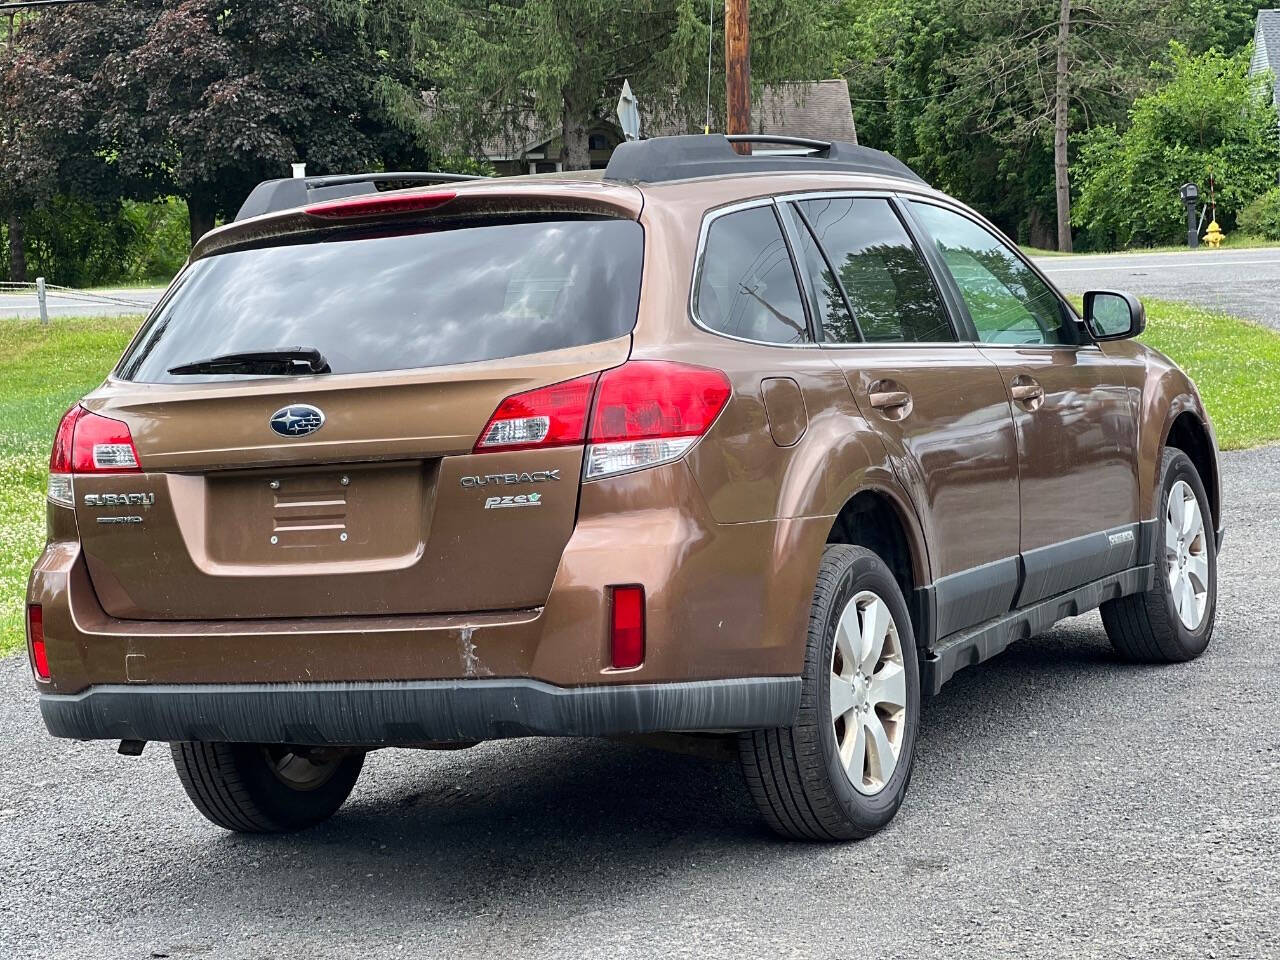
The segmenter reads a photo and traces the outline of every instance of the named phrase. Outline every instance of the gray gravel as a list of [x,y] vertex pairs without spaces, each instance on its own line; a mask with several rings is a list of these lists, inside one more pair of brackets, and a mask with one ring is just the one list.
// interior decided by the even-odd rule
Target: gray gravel
[[1216,251],[1203,248],[1195,251],[1039,258],[1035,261],[1064,292],[1077,293],[1100,289],[1119,289],[1140,295],[1187,302],[1246,317],[1280,330],[1280,248],[1228,249]]
[[1280,957],[1280,680],[1275,569],[1280,563],[1280,447],[1225,456],[1228,534],[1215,643],[1198,663],[1160,668],[1127,667],[1114,659],[1096,616],[1081,618],[961,674],[928,703],[912,792],[894,825],[868,842],[835,846],[787,844],[762,830],[733,766],[609,743],[537,741],[489,745],[450,755],[389,751],[373,754],[351,802],[331,823],[305,834],[279,838],[241,838],[211,827],[188,807],[164,748],[152,744],[141,759],[116,757],[111,745],[58,742],[43,734],[22,659],[0,660],[0,957],[17,958],[521,956],[616,957]]

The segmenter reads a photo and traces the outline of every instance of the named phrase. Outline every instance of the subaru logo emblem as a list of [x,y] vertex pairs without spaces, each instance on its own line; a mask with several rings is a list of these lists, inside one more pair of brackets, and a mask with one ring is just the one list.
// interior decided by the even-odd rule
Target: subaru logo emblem
[[282,436],[292,438],[307,436],[319,430],[325,422],[325,414],[318,408],[308,404],[294,404],[277,410],[270,418],[270,426],[273,431]]

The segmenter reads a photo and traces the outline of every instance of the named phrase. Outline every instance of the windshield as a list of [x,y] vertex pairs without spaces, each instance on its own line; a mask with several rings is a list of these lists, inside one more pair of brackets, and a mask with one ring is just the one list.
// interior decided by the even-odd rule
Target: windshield
[[584,219],[528,222],[501,222],[426,232],[368,235],[226,253],[195,261],[180,278],[171,295],[150,319],[118,366],[117,377],[140,382],[198,382],[245,378],[244,372],[175,375],[168,371],[206,358],[305,346],[322,354],[333,374],[399,370],[502,358],[600,342],[629,333],[636,322],[644,231],[634,220]]

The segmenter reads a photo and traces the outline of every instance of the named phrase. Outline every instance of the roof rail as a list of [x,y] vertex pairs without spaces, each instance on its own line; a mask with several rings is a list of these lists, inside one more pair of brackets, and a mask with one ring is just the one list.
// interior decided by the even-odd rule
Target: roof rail
[[394,172],[385,172],[315,176],[275,179],[261,182],[250,193],[236,214],[235,221],[283,210],[303,206],[310,203],[378,192],[378,183],[434,183],[486,179],[475,175],[432,172]]
[[[664,137],[622,143],[614,150],[604,174],[605,179],[633,183],[657,183],[702,177],[759,173],[853,173],[905,179],[921,183],[925,182],[905,164],[888,153],[846,142],[766,135],[731,135],[714,134]],[[734,151],[734,143],[767,143],[808,148],[812,152],[802,155],[790,153],[742,155]]]

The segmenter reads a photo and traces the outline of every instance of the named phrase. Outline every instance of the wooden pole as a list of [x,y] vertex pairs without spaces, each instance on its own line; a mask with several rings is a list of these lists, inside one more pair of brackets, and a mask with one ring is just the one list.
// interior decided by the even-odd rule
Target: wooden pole
[[[726,0],[724,26],[725,36],[726,88],[726,132],[730,134],[750,133],[751,79],[749,34],[749,0]],[[751,152],[749,144],[736,144],[735,149],[740,153],[747,154]]]

